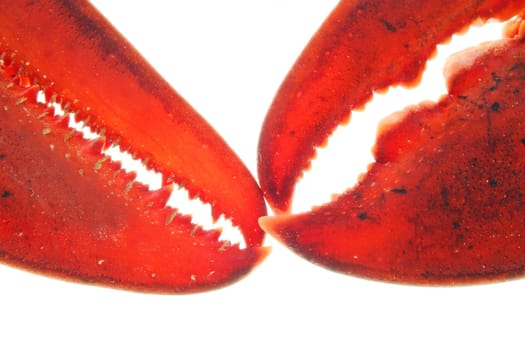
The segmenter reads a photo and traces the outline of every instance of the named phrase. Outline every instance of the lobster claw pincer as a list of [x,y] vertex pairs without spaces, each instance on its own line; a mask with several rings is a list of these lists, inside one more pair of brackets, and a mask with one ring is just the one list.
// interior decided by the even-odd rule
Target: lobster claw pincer
[[[375,161],[354,187],[331,202],[306,213],[262,218],[261,225],[297,252],[312,261],[342,272],[391,281],[428,284],[478,282],[522,275],[525,267],[525,224],[523,220],[525,185],[525,107],[522,103],[525,91],[525,51],[522,22],[509,25],[506,38],[457,54],[447,67],[448,94],[435,103],[425,103],[395,114],[381,123],[374,152]],[[259,174],[263,190],[276,211],[288,211],[294,184],[310,160],[316,146],[320,145],[337,124],[347,118],[351,108],[363,105],[374,90],[400,83],[409,83],[417,78],[436,45],[478,18],[510,18],[524,7],[524,1],[478,2],[440,2],[342,1],[308,46],[282,86],[267,117],[260,139]]]
[[[257,185],[247,169],[223,140],[144,60],[118,32],[86,1],[41,1],[7,1],[0,4],[0,190],[0,259],[10,264],[68,278],[145,291],[182,292],[206,290],[227,284],[244,275],[266,256],[268,250],[262,246],[263,234],[256,220],[267,211]],[[218,230],[205,230],[165,205],[174,185],[184,185],[191,197],[210,203],[215,220],[223,215],[241,230],[247,248],[220,240]],[[148,161],[146,166],[163,174],[163,187],[155,192],[134,181],[134,175],[126,173],[102,151],[116,144],[137,158]],[[88,141],[67,125],[72,114],[99,135],[95,141]],[[56,116],[50,104],[59,104],[65,111],[64,116]],[[44,95],[45,103],[36,102]]]

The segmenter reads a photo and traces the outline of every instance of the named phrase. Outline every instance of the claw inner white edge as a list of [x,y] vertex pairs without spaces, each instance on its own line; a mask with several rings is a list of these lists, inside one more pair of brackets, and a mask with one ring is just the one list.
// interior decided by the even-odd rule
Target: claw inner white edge
[[407,88],[399,86],[391,87],[384,93],[374,93],[372,99],[366,105],[364,110],[352,111],[351,119],[347,126],[341,125],[329,136],[326,147],[316,148],[316,158],[312,160],[311,168],[303,173],[303,177],[296,184],[292,209],[293,213],[305,212],[316,206],[330,202],[333,197],[343,193],[356,184],[360,174],[366,173],[368,165],[375,161],[371,151],[375,143],[378,124],[384,118],[411,105],[418,104],[424,101],[432,101],[437,102],[440,96],[447,93],[446,84],[443,71],[447,58],[453,54],[469,47],[473,47],[483,42],[501,39],[504,22],[489,21],[479,26],[471,26],[468,31],[462,34],[455,34],[448,43],[437,46],[437,55],[429,60],[419,85],[414,88]]
[[[247,246],[239,228],[233,224],[231,220],[222,215],[215,221],[212,215],[211,205],[200,200],[190,198],[188,191],[185,188],[175,185],[166,206],[176,209],[179,214],[191,216],[193,224],[201,227],[206,230],[221,230],[220,241],[228,241],[232,244],[238,244],[239,248],[243,249]],[[102,152],[103,154],[109,156],[112,161],[121,162],[121,166],[125,171],[136,173],[135,181],[147,185],[151,191],[159,190],[162,186],[162,174],[146,168],[142,161],[133,158],[129,152],[124,151],[118,146],[112,145]],[[89,127],[82,122],[75,121],[75,114],[71,112],[66,114],[61,104],[57,102],[47,102],[44,91],[37,92],[37,102],[54,108],[54,115],[69,118],[69,127],[81,133],[86,140],[94,140],[100,136],[92,131]]]

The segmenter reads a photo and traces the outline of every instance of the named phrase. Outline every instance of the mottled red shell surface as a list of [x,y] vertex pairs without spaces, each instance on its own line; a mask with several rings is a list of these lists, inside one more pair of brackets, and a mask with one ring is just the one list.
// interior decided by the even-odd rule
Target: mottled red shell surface
[[478,19],[496,18],[508,19],[524,6],[524,1],[473,1],[450,1],[342,0],[312,39],[294,65],[278,91],[264,122],[260,136],[258,167],[260,185],[269,204],[277,212],[289,212],[296,181],[308,167],[317,147],[321,146],[338,125],[349,119],[351,110],[361,107],[372,97],[373,91],[381,90],[397,84],[412,85],[418,81],[428,58],[436,51],[436,46]]
[[[507,30],[508,38],[460,53],[448,64],[447,77],[449,92],[436,103],[426,103],[396,114],[381,124],[375,148],[375,161],[354,187],[333,201],[307,213],[264,218],[259,221],[263,227],[298,253],[311,261],[341,272],[375,279],[420,284],[472,283],[521,276],[525,267],[525,224],[523,220],[525,187],[525,105],[525,49],[521,21]],[[361,2],[343,1],[307,49],[285,83],[270,112],[260,144],[262,149],[261,182],[267,175],[265,190],[276,209],[287,210],[294,179],[311,155],[315,142],[306,141],[310,132],[323,139],[348,110],[368,99],[371,91],[395,83],[409,81],[418,75],[422,65],[413,62],[425,61],[434,48],[433,44],[418,57],[407,54],[419,42],[438,41],[449,35],[451,26],[458,30],[476,17],[498,16],[498,10],[505,8],[503,19],[523,7],[525,2],[491,3],[492,12],[480,8],[469,11],[471,4],[454,2],[430,5],[437,13],[413,10],[423,4],[405,6],[413,15],[405,14],[392,2]],[[369,21],[376,24],[376,33],[367,27],[370,42],[379,41],[383,55],[378,59],[371,45],[359,46],[331,39],[353,37],[360,44],[362,29]],[[289,166],[278,169],[284,158],[274,163],[274,158],[289,157]],[[299,144],[305,147],[300,157],[292,156]],[[279,146],[281,139],[296,138],[287,146]],[[410,23],[425,23],[425,28],[411,29]],[[314,85],[318,95],[302,100],[304,94],[314,94]],[[398,43],[403,54],[388,46]],[[307,115],[304,109],[309,99],[311,112]],[[376,60],[383,60],[376,70],[372,69]],[[316,53],[331,52],[323,59]],[[337,73],[353,71],[336,79]],[[368,76],[362,82],[355,74]],[[312,68],[321,61],[319,72]],[[365,13],[366,17],[359,21],[356,17]],[[364,55],[368,58],[357,60],[357,55]],[[267,137],[272,127],[274,137]],[[339,56],[349,54],[348,61]],[[283,183],[291,180],[291,187]],[[416,67],[413,72],[405,67]]]
[[[120,34],[86,1],[43,1],[5,1],[0,4],[0,192],[0,257],[4,262],[63,277],[144,291],[181,292],[201,291],[225,285],[244,275],[266,256],[268,250],[262,247],[263,233],[256,220],[267,211],[257,185],[247,169],[222,139],[144,60]],[[218,239],[220,231],[205,231],[165,204],[171,192],[171,182],[183,185],[191,195],[211,204],[214,217],[225,216],[240,228],[247,245],[245,250]],[[102,149],[116,143],[123,149],[148,162],[147,166],[164,174],[164,188],[153,192],[133,181],[134,175],[124,173],[117,164],[101,153]],[[51,109],[35,101],[38,90],[45,94],[47,101],[56,101],[99,134],[99,139],[89,142],[67,126],[67,118],[56,118]]]

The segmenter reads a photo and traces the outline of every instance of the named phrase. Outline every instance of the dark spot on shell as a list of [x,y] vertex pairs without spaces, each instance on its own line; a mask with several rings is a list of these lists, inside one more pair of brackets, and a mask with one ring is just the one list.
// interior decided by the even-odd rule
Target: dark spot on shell
[[12,195],[11,192],[7,191],[3,191],[1,197],[3,198],[7,198],[11,196]]
[[400,188],[394,188],[390,190],[390,192],[400,194],[406,194],[407,192],[406,188],[402,187]]
[[444,206],[447,207],[449,206],[449,194],[448,189],[444,186],[442,186],[440,192],[442,201]]
[[365,220],[367,217],[367,213],[365,212],[361,212],[363,213],[358,214],[358,216],[357,216],[359,220]]
[[397,32],[397,28],[389,22],[383,19],[379,20],[384,24],[387,30],[391,32]]
[[500,104],[498,102],[494,102],[491,106],[491,108],[492,110],[497,112],[497,110],[498,112],[500,108]]
[[497,187],[498,184],[496,180],[492,179],[490,179],[489,178],[488,183],[491,187]]

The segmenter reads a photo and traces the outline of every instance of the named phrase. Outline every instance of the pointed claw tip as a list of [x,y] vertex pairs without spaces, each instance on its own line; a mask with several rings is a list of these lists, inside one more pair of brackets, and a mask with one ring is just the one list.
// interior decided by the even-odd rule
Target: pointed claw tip
[[268,257],[272,250],[272,248],[268,246],[263,246],[265,247],[258,247],[256,248],[259,254],[258,258],[255,264],[255,266],[259,265],[261,263]]
[[260,217],[258,221],[259,225],[262,229],[264,231],[269,234],[276,235],[280,229],[281,224],[285,222],[288,218],[292,216],[291,214],[282,214],[284,215],[272,216],[266,216]]
[[273,226],[274,218],[276,217],[268,216],[264,216],[258,219],[258,221],[259,225],[263,231],[264,231],[271,234],[273,233]]

